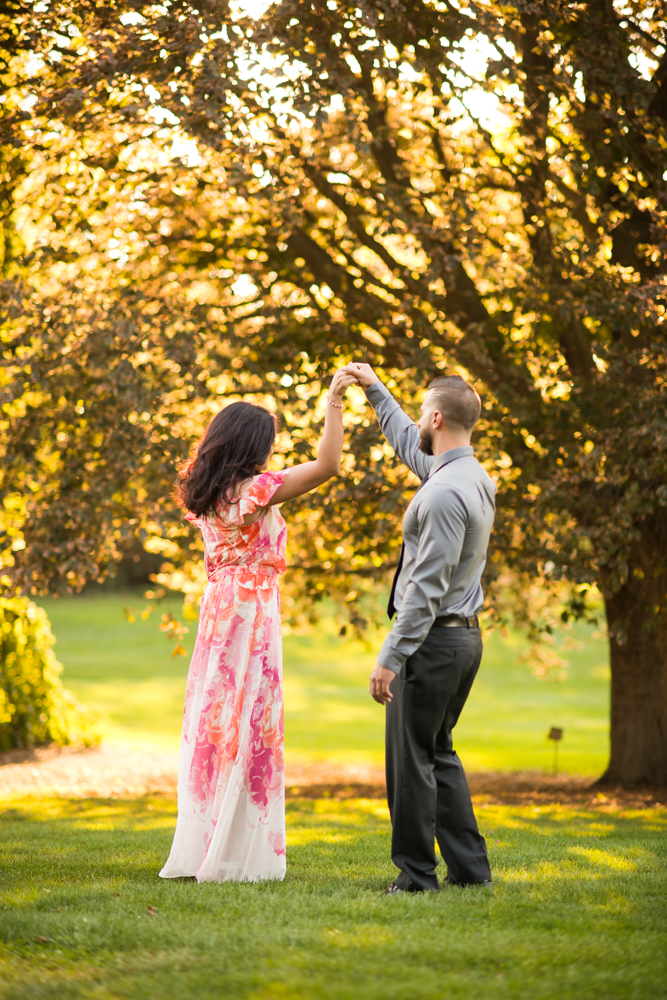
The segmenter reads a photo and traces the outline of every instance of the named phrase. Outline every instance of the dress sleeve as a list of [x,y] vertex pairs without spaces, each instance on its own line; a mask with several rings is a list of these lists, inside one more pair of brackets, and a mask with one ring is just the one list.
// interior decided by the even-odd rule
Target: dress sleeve
[[279,472],[265,472],[256,477],[248,487],[229,506],[225,511],[227,524],[241,525],[245,516],[254,512],[259,508],[266,507],[274,494],[283,483],[290,469],[286,469]]

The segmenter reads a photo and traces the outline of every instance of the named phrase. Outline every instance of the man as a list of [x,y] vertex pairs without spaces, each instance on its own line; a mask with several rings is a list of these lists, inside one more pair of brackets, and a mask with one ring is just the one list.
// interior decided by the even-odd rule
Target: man
[[417,425],[406,415],[368,364],[348,364],[378,416],[382,431],[398,456],[422,481],[403,519],[403,547],[389,602],[390,619],[396,611],[395,625],[382,646],[370,682],[370,693],[377,702],[386,705],[386,767],[388,799],[392,824],[392,861],[401,872],[385,893],[437,890],[435,839],[446,863],[448,884],[493,886],[485,842],[478,829],[463,768],[453,748],[451,734],[469,694],[481,660],[482,642],[477,615],[483,604],[481,579],[494,517],[495,485],[475,457],[469,439],[481,412],[480,396],[459,376],[438,377],[430,386]]

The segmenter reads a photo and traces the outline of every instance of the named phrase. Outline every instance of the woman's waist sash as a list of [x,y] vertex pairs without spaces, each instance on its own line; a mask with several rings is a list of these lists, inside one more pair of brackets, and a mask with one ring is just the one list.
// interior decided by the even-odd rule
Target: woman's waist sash
[[236,564],[222,565],[214,569],[208,574],[208,583],[218,583],[227,576],[239,575],[243,573],[248,574],[270,577],[278,577],[278,571],[276,567],[266,564],[249,563],[245,564]]

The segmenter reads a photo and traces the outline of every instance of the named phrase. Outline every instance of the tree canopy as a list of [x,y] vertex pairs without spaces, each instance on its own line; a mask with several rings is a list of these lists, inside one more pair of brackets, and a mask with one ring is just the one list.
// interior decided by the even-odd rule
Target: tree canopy
[[[475,447],[499,486],[499,508],[487,586],[509,602],[508,585],[569,586],[569,612],[582,613],[586,588],[596,583],[605,598],[612,648],[612,778],[653,780],[667,769],[663,734],[667,725],[665,302],[667,72],[662,5],[396,1],[279,2],[252,18],[240,2],[76,4],[61,0],[10,18],[4,76],[5,323],[4,466],[6,573],[24,591],[75,586],[100,574],[131,532],[166,557],[162,583],[194,588],[196,543],[167,498],[175,467],[219,404],[239,395],[278,406],[283,417],[282,454],[288,463],[311,455],[321,417],[322,388],[336,366],[354,357],[369,360],[410,409],[434,373],[454,370],[473,380],[485,400]],[[369,582],[385,577],[400,544],[399,520],[411,483],[384,444],[359,394],[351,399],[349,450],[337,485],[294,504],[291,587],[302,598],[334,593],[348,599],[353,621]]]

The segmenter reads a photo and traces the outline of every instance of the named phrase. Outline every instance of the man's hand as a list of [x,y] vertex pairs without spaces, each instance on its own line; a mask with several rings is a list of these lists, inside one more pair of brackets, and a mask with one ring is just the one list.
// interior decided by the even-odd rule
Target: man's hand
[[394,698],[390,688],[391,683],[396,675],[394,672],[378,664],[370,675],[370,693],[374,700],[380,704],[385,704],[389,702]]
[[379,380],[372,368],[369,364],[351,362],[347,365],[345,370],[354,376],[357,380],[359,385],[365,389]]

